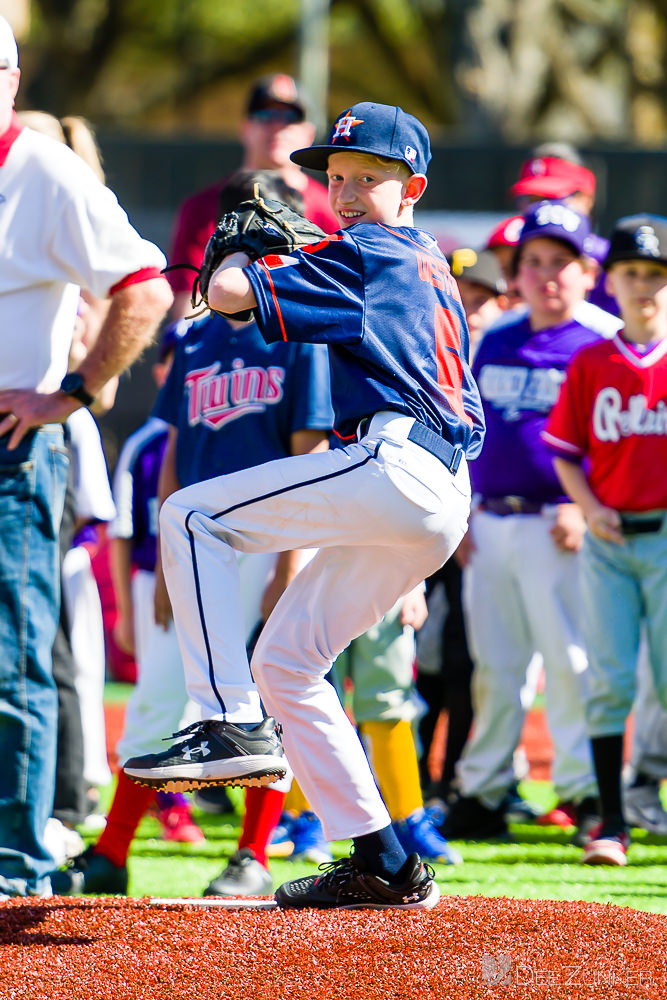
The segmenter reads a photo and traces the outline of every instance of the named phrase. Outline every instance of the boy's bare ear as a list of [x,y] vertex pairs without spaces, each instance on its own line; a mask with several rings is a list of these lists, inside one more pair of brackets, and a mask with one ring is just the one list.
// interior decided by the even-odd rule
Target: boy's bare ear
[[415,204],[422,196],[427,186],[427,179],[425,175],[421,174],[412,174],[406,183],[402,200],[403,204],[407,206]]

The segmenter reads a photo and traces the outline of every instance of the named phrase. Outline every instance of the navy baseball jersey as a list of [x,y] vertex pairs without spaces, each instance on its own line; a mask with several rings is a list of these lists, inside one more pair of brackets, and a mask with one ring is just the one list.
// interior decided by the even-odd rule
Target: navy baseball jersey
[[156,402],[154,413],[178,429],[179,441],[176,458],[176,472],[181,487],[291,455],[291,433],[307,429],[330,431],[333,421],[331,402],[329,362],[326,349],[320,345],[278,343],[267,345],[255,323],[234,329],[221,314],[213,314],[193,325],[177,345],[170,374]]
[[473,368],[483,403],[486,425],[486,438],[481,454],[470,467],[473,490],[483,497],[518,496],[535,502],[558,503],[567,501],[553,467],[553,457],[541,436],[549,414],[556,401],[568,362],[578,350],[601,339],[597,333],[572,320],[534,333],[526,316],[512,324],[490,332],[482,339],[473,363]]
[[245,268],[259,306],[256,311],[260,329],[268,342],[296,341],[328,344],[330,358],[336,433],[345,438],[353,436],[361,418],[387,409],[412,416],[451,442],[462,446],[470,458],[479,452],[483,436],[483,417],[479,396],[468,365],[468,330],[456,283],[434,238],[418,229],[363,222],[290,256],[268,255]]
[[132,540],[131,559],[133,566],[148,571],[154,571],[156,558],[156,543],[158,524],[158,509],[157,492],[159,475],[168,437],[168,426],[161,420],[151,418],[142,427],[128,438],[121,451],[114,475],[113,491],[117,514],[109,527],[110,536]]

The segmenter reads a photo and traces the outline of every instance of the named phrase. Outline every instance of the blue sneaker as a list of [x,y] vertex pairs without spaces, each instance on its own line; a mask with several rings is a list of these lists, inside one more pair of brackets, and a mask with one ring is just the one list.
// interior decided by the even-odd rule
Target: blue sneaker
[[267,857],[280,857],[284,858],[292,855],[294,849],[294,845],[292,837],[292,830],[298,817],[294,813],[288,812],[283,812],[275,829],[266,850]]
[[459,852],[448,843],[437,830],[424,809],[419,809],[403,820],[394,822],[393,826],[400,844],[408,855],[416,852],[423,859],[449,865],[455,865],[462,864],[463,860]]
[[332,861],[332,853],[326,840],[320,820],[312,811],[304,811],[296,819],[291,827],[290,838],[293,844],[293,849],[290,856],[294,858],[299,857],[318,864],[322,864]]

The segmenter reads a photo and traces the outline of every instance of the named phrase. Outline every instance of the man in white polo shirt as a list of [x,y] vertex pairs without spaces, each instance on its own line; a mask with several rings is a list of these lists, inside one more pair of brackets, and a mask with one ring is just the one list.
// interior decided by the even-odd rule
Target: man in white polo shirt
[[[44,844],[44,831],[53,803],[56,745],[57,696],[51,673],[51,649],[59,613],[58,540],[68,463],[61,424],[80,405],[89,405],[106,382],[129,365],[151,340],[173,297],[160,271],[166,262],[160,250],[135,232],[112,192],[103,186],[85,163],[68,148],[20,125],[13,108],[20,77],[17,46],[10,25],[0,16],[0,761],[0,896],[50,895],[49,871],[55,866]],[[100,298],[111,297],[108,315],[95,345],[75,373],[65,374],[81,286]]]

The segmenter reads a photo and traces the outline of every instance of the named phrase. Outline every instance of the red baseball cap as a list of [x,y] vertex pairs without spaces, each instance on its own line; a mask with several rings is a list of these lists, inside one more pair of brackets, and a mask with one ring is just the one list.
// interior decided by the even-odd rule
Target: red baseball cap
[[585,167],[556,157],[540,157],[527,160],[521,168],[519,181],[510,188],[510,195],[515,198],[526,195],[549,199],[561,199],[578,192],[591,196],[595,196],[596,182],[594,174]]
[[497,247],[510,246],[516,246],[524,223],[524,219],[523,215],[516,215],[505,219],[492,231],[488,238],[486,245],[486,249],[492,249]]

